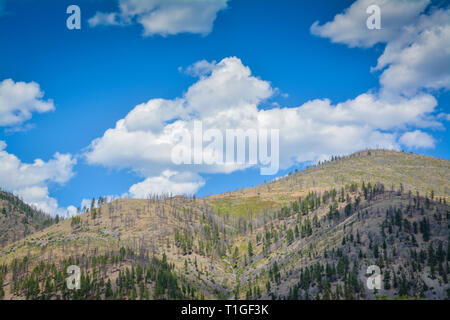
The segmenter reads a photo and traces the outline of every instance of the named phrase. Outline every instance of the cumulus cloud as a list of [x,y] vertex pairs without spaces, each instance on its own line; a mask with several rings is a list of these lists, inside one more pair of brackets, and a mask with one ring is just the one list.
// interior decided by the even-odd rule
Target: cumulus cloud
[[140,24],[144,29],[144,36],[150,36],[158,34],[163,36],[174,35],[180,33],[190,33],[206,35],[212,31],[213,24],[219,11],[227,8],[227,0],[119,0],[119,11],[110,13],[97,12],[88,22],[91,27],[102,25],[128,25],[136,23]]
[[49,197],[48,184],[53,183],[63,184],[69,180],[74,174],[71,168],[76,164],[76,160],[69,154],[65,154],[55,153],[52,159],[46,162],[40,159],[36,159],[33,163],[24,163],[14,155],[6,151],[6,143],[0,140],[0,185],[4,189],[20,196],[27,203],[43,211],[52,215],[56,215],[65,216],[67,211],[72,212],[73,208],[64,209],[59,207],[56,199]]
[[[145,180],[131,187],[129,191],[132,196],[141,197],[150,193],[193,193],[205,183],[198,174],[205,173],[227,173],[249,167],[227,163],[219,164],[176,165],[171,160],[171,151],[179,141],[179,137],[193,131],[195,120],[201,120],[204,130],[213,128],[223,132],[227,129],[279,129],[280,145],[280,167],[287,168],[295,163],[322,159],[334,154],[343,154],[369,147],[399,148],[398,132],[412,127],[421,128],[439,128],[441,124],[434,115],[437,103],[434,97],[424,93],[411,97],[392,97],[373,92],[364,93],[353,99],[334,104],[328,99],[311,100],[297,107],[264,109],[258,107],[262,102],[274,96],[276,91],[269,82],[253,76],[249,68],[236,57],[228,57],[217,63],[207,62],[196,63],[189,69],[200,78],[180,97],[172,100],[152,99],[133,108],[125,117],[117,122],[115,127],[107,130],[103,136],[93,141],[85,155],[88,162],[109,167],[130,168],[143,176]],[[205,152],[203,158],[210,156]]]
[[33,112],[42,113],[53,111],[55,108],[52,100],[43,101],[44,92],[40,91],[40,86],[34,82],[15,82],[11,79],[4,79],[0,84],[0,126],[9,126],[18,125],[31,118]]
[[[168,166],[171,162],[171,151],[179,136],[192,131],[193,120],[200,119],[205,123],[205,129],[213,127],[220,129],[254,127],[257,119],[257,104],[272,95],[273,91],[269,83],[252,76],[248,67],[243,66],[239,59],[233,57],[224,59],[215,65],[208,77],[203,77],[188,89],[184,96],[173,100],[153,99],[137,106],[130,111],[125,118],[118,121],[115,127],[106,131],[102,137],[93,141],[90,146],[90,150],[86,155],[88,162],[112,167],[131,168],[147,177],[160,175]],[[209,167],[208,172],[222,172],[226,166],[221,167]],[[179,171],[180,167],[171,167],[173,171]]]
[[130,187],[129,192],[133,198],[145,198],[149,195],[159,194],[174,195],[191,195],[196,193],[199,188],[205,184],[204,179],[197,175],[187,172],[180,173],[175,171],[165,170],[160,176],[154,177],[150,177],[141,182]]
[[[377,43],[385,43],[399,36],[403,31],[405,27],[415,22],[418,16],[429,4],[431,0],[397,0],[393,1],[387,0],[357,0],[349,8],[345,9],[343,13],[336,15],[333,20],[322,25],[317,20],[311,27],[311,32],[316,35],[323,37],[330,38],[333,43],[343,43],[353,47],[362,47],[367,48],[372,46]],[[372,30],[367,28],[366,21],[369,16],[366,12],[367,8],[372,5],[378,5],[381,10],[381,29],[377,30]]]
[[400,143],[410,148],[434,148],[435,144],[435,141],[433,137],[428,134],[424,132],[419,130],[414,130],[416,131],[407,132],[402,135],[399,140]]
[[402,36],[388,43],[383,54],[379,57],[377,65],[373,70],[384,70],[380,77],[380,83],[387,91],[396,93],[398,92],[408,95],[414,95],[420,88],[436,90],[443,88],[447,90],[450,89],[450,49],[450,10],[437,10],[430,15],[422,15],[417,24],[409,27]]
[[[371,71],[383,71],[380,77],[380,82],[386,94],[395,95],[401,94],[412,96],[422,89],[430,90],[449,89],[450,85],[450,26],[450,11],[448,7],[438,8],[431,6],[429,0],[418,0],[414,1],[404,0],[391,1],[385,0],[358,0],[342,13],[335,16],[333,20],[322,25],[316,22],[311,26],[311,32],[316,35],[329,38],[333,42],[346,44],[351,47],[360,47],[367,48],[379,43],[386,44],[383,54],[378,59],[377,65]],[[379,5],[381,12],[381,30],[371,30],[366,27],[366,20],[368,16],[365,9],[372,4]]]

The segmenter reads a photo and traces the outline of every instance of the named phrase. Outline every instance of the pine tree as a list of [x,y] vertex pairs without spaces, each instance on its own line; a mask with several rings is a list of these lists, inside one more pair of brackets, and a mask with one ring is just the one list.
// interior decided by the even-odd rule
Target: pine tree
[[108,281],[106,285],[105,296],[106,299],[113,297],[113,293],[111,284],[111,280],[109,278]]
[[287,233],[287,241],[289,244],[293,242],[294,238],[294,234],[292,230],[293,229],[289,229]]
[[373,249],[374,254],[374,258],[378,259],[379,255],[379,253],[378,244],[375,244],[374,247],[374,251]]
[[250,259],[253,255],[253,252],[252,243],[253,242],[249,241],[248,246],[248,255]]
[[390,283],[390,271],[388,270],[385,271],[383,282],[384,280],[384,288],[385,290],[389,290],[391,286]]

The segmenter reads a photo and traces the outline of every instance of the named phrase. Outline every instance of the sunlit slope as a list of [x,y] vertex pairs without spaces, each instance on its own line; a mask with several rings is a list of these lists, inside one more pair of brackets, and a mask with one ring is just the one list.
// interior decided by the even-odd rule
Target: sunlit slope
[[[408,294],[415,297],[442,298],[446,296],[445,283],[448,270],[443,260],[448,261],[450,255],[437,254],[441,247],[447,250],[450,211],[448,203],[449,189],[449,161],[393,151],[370,150],[315,166],[264,185],[200,199],[180,197],[145,199],[119,199],[70,219],[57,223],[0,249],[0,279],[2,264],[10,270],[2,278],[7,299],[22,299],[27,292],[25,279],[38,264],[43,263],[64,274],[67,260],[80,264],[86,273],[105,283],[110,279],[116,299],[133,299],[133,292],[122,293],[115,281],[122,271],[141,265],[145,268],[151,268],[153,255],[161,259],[165,256],[183,294],[176,297],[203,298],[284,298],[297,296],[305,299],[309,296],[368,299],[377,296],[359,285],[350,290],[347,281],[349,276],[357,275],[353,280],[364,283],[366,265],[379,264],[400,279],[414,283],[414,287],[394,287],[382,293],[390,297]],[[299,276],[316,263],[327,263],[338,269],[345,262],[346,267],[337,273],[330,274],[326,284],[310,280],[299,289]],[[416,252],[430,251],[430,245],[440,258],[435,261],[420,258],[416,266],[408,264]],[[157,281],[149,280],[144,283],[154,299],[169,297],[164,292],[154,296]],[[85,299],[95,292],[95,297],[106,298],[106,286],[86,292]],[[43,297],[53,299],[62,294],[60,288]],[[345,287],[347,283],[347,294],[338,295],[338,286]],[[15,267],[22,282],[13,278]],[[380,253],[375,253],[375,245],[380,247]],[[41,290],[46,286],[42,281]],[[39,277],[43,276],[41,267]],[[411,272],[416,274],[409,278]]]
[[[220,222],[224,225],[222,230],[231,228],[219,221],[218,217],[209,216],[208,211],[212,212],[207,203],[201,199],[194,200],[181,197],[155,200],[131,199],[119,199],[105,205],[61,222],[4,247],[0,252],[0,265],[9,265],[15,261],[22,261],[26,257],[32,267],[41,261],[62,263],[63,259],[84,260],[90,257],[99,257],[105,254],[117,254],[125,248],[134,252],[135,257],[121,261],[119,266],[107,264],[105,273],[109,279],[115,279],[120,271],[137,263],[138,255],[142,254],[147,257],[166,255],[168,260],[180,274],[179,278],[188,279],[193,276],[184,270],[185,259],[191,264],[196,263],[196,269],[201,270],[204,275],[191,280],[198,283],[197,290],[206,287],[200,292],[207,298],[211,298],[214,290],[216,294],[227,294],[228,287],[232,287],[232,272],[227,263],[220,259],[226,250],[224,241],[218,239],[214,243],[211,235],[204,230],[213,230]],[[180,233],[180,239],[175,238],[176,233]],[[233,241],[231,235],[228,240]],[[217,247],[223,245],[223,249]]]
[[[210,199],[227,199],[228,203],[233,198],[253,198],[264,201],[267,207],[271,201],[281,201],[300,196],[305,195],[310,191],[324,191],[333,188],[337,190],[352,183],[356,183],[361,186],[362,182],[369,183],[383,183],[388,191],[392,188],[397,191],[401,188],[405,191],[418,192],[422,195],[429,195],[433,190],[434,196],[448,199],[450,195],[450,161],[426,156],[409,153],[387,150],[366,150],[313,166],[298,172],[293,172],[287,176],[271,182],[251,188],[243,189],[210,197]],[[257,203],[254,208],[261,209],[265,206],[261,203]],[[243,207],[238,209],[242,211]]]

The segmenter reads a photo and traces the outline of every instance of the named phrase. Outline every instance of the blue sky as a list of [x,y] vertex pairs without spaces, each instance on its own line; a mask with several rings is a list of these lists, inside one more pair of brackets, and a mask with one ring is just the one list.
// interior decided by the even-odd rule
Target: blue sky
[[[251,69],[251,80],[268,82],[272,89],[269,97],[255,101],[258,110],[277,108],[297,108],[310,101],[329,99],[330,109],[366,93],[374,95],[374,109],[389,103],[398,106],[431,104],[415,117],[386,126],[350,120],[354,129],[348,135],[361,131],[369,138],[358,140],[357,144],[331,147],[327,144],[307,143],[305,137],[293,138],[280,146],[299,145],[299,149],[285,155],[284,165],[277,175],[283,175],[294,168],[302,168],[304,164],[338,152],[348,153],[358,146],[371,147],[375,143],[448,159],[448,117],[450,100],[448,77],[438,72],[428,72],[417,81],[398,84],[388,79],[396,79],[394,67],[386,82],[381,82],[382,75],[388,67],[406,65],[421,72],[427,61],[415,67],[397,57],[387,57],[388,63],[377,71],[371,71],[389,43],[401,42],[403,35],[394,31],[402,27],[387,19],[382,39],[366,43],[367,36],[357,34],[341,39],[339,35],[346,32],[338,23],[323,28],[324,23],[332,21],[336,15],[352,6],[353,1],[223,1],[214,15],[213,24],[203,32],[184,31],[183,26],[172,34],[157,33],[144,35],[145,27],[137,21],[149,12],[142,11],[126,23],[116,14],[113,25],[93,25],[88,22],[98,12],[119,13],[118,1],[5,1],[0,17],[0,82],[9,78],[16,82],[37,83],[44,95],[36,100],[53,101],[54,111],[33,113],[28,119],[0,127],[0,139],[6,143],[5,152],[20,160],[19,166],[41,159],[46,163],[58,152],[77,160],[52,173],[34,173],[42,176],[34,182],[17,185],[13,174],[0,180],[3,188],[18,193],[31,203],[38,205],[54,198],[59,208],[79,206],[82,200],[103,195],[121,195],[128,192],[131,186],[160,175],[165,164],[158,163],[159,172],[146,168],[153,167],[153,161],[134,163],[135,157],[126,160],[122,154],[111,160],[91,148],[93,140],[101,137],[136,106],[158,98],[173,100],[181,97],[201,79],[188,74],[187,69],[198,61],[214,62],[210,72],[218,70],[223,59],[236,56],[231,65]],[[177,181],[199,181],[195,192],[202,196],[260,183],[273,177],[261,176],[257,167],[228,173],[223,170],[195,169]],[[405,14],[411,16],[403,24],[419,25],[420,15],[427,16],[441,12],[448,17],[448,6],[421,0],[422,6],[406,7]],[[75,3],[81,8],[81,30],[67,30],[66,25],[66,7]],[[349,130],[350,124],[335,124],[332,120],[313,127],[322,132],[329,126]],[[433,60],[441,65],[440,71],[448,72],[448,56],[440,56]],[[27,187],[47,188],[47,193],[40,196],[23,191]],[[419,39],[419,34],[408,41],[424,46],[430,42]],[[319,31],[311,32],[311,26],[319,20]],[[393,114],[379,115],[381,124],[383,115],[389,123]],[[191,24],[195,16],[180,23]],[[273,114],[285,121],[281,111]],[[390,97],[378,97],[388,91]],[[436,105],[425,97],[434,97]],[[113,155],[115,150],[101,149]],[[391,95],[402,97],[401,103]],[[348,19],[354,19],[348,9]],[[351,41],[359,41],[359,45],[352,45]],[[404,47],[399,53],[408,54]],[[305,108],[303,116],[309,116]]]

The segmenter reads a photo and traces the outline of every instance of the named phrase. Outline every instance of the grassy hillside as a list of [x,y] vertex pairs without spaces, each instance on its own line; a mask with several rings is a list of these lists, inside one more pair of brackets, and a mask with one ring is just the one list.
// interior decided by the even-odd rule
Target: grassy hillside
[[[449,226],[450,208],[448,204],[449,161],[392,151],[370,150],[315,166],[264,185],[201,199],[190,199],[182,197],[145,199],[120,199],[71,219],[65,220],[8,245],[0,251],[0,286],[6,299],[42,298],[49,299],[177,299],[181,298],[208,299],[216,298],[367,299],[390,297],[438,299],[448,298],[449,255]],[[82,291],[72,291],[65,288],[66,267],[72,264],[80,266],[83,272]],[[376,293],[366,287],[366,268],[374,264],[382,268],[383,288]]]
[[305,195],[310,191],[323,191],[333,188],[339,189],[341,187],[356,183],[360,185],[364,181],[368,183],[383,183],[388,190],[403,188],[414,193],[418,192],[422,195],[428,195],[433,191],[435,196],[448,199],[450,195],[450,161],[416,154],[387,150],[366,150],[342,157],[337,157],[331,161],[312,166],[299,172],[292,172],[287,176],[278,180],[254,187],[215,196],[211,198],[244,197],[255,197],[266,200],[274,199],[276,200],[288,197]]

